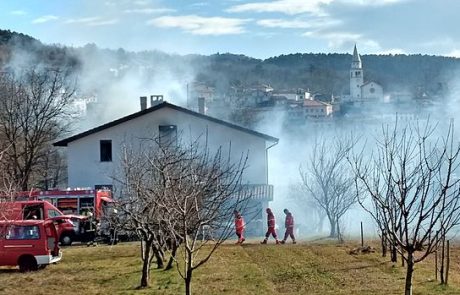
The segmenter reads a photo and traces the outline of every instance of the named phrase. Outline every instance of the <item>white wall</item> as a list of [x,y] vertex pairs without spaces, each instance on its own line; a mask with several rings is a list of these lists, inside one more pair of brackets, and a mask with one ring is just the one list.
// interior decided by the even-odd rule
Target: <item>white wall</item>
[[374,82],[370,82],[362,86],[362,98],[365,99],[372,100],[383,101],[383,87],[378,84]]
[[[248,168],[245,173],[245,182],[256,184],[267,184],[266,143],[264,139],[253,135],[182,112],[166,107],[153,112],[77,140],[69,143],[67,148],[68,162],[68,186],[73,187],[93,187],[97,185],[112,184],[112,177],[119,171],[120,147],[126,142],[132,142],[139,138],[152,138],[158,135],[158,125],[176,125],[179,135],[181,131],[184,138],[190,137],[195,138],[201,135],[204,139],[207,130],[209,146],[214,147],[221,145],[226,152],[231,142],[231,157],[236,160],[245,152],[249,152]],[[100,162],[100,140],[112,140],[112,162]]]

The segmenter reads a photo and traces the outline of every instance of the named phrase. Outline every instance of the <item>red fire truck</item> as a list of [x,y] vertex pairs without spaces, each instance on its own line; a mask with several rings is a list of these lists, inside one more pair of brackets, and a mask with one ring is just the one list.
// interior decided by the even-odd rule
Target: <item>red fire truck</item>
[[73,221],[76,227],[75,234],[61,239],[62,245],[69,245],[74,241],[88,242],[94,239],[94,235],[101,235],[109,242],[113,242],[113,235],[107,227],[100,227],[103,216],[112,211],[113,201],[111,191],[106,189],[92,190],[94,189],[76,189],[72,190],[62,190],[36,191],[32,192],[31,197],[38,200],[48,201],[61,211],[64,215],[70,215],[85,216],[85,219],[78,218]]

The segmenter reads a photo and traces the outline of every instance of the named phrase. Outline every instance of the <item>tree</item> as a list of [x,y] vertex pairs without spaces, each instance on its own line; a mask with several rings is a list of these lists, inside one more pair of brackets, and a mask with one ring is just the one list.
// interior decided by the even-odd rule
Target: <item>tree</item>
[[303,196],[308,200],[310,198],[316,205],[324,211],[329,221],[330,227],[330,237],[337,238],[341,242],[343,239],[340,225],[341,219],[344,215],[353,205],[357,203],[357,195],[354,191],[354,177],[350,169],[346,158],[349,152],[355,143],[353,139],[337,138],[331,142],[326,140],[320,142],[316,142],[306,168],[301,165],[299,170],[303,185],[308,193]]
[[134,229],[138,232],[143,245],[142,250],[143,268],[141,282],[141,287],[148,286],[150,263],[153,258],[151,251],[158,251],[160,239],[176,246],[171,248],[176,250],[180,243],[182,256],[171,255],[176,262],[177,270],[184,280],[187,294],[191,294],[193,271],[206,263],[221,244],[229,237],[232,228],[233,210],[243,208],[252,194],[242,190],[242,178],[246,165],[247,155],[235,160],[228,155],[224,155],[221,147],[212,152],[209,148],[198,139],[188,144],[178,143],[175,139],[165,145],[161,137],[143,140],[137,148],[126,146],[123,153],[123,176],[119,179],[121,186],[121,196],[119,204],[121,218],[126,227]]
[[374,205],[373,209],[363,203],[364,207],[384,230],[391,245],[397,245],[397,249],[406,263],[405,295],[412,294],[412,278],[415,264],[422,261],[437,249],[438,245],[454,226],[458,225],[460,217],[460,179],[454,177],[454,172],[458,170],[460,148],[460,144],[454,142],[453,135],[453,124],[450,125],[444,137],[436,136],[437,127],[431,125],[428,121],[424,126],[419,123],[409,124],[400,128],[396,123],[394,127],[387,126],[382,127],[381,139],[377,143],[377,151],[368,161],[363,153],[355,154],[351,162],[356,175],[356,184],[364,190]]
[[69,73],[56,69],[50,69],[37,67],[18,73],[4,73],[0,75],[0,149],[7,149],[2,159],[2,166],[5,170],[4,176],[18,184],[20,190],[28,190],[35,181],[35,177],[39,166],[42,165],[50,150],[52,142],[69,130],[69,121],[70,112],[69,107],[72,101],[75,87],[75,81],[71,79]]

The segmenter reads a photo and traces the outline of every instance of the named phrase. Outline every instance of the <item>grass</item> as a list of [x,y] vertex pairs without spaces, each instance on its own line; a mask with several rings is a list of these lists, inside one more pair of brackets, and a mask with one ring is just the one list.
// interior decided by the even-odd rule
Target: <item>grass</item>
[[[196,294],[314,294],[367,294],[378,295],[403,294],[405,271],[399,264],[394,265],[377,253],[358,255],[349,255],[347,251],[356,246],[352,243],[341,245],[325,241],[317,243],[303,243],[295,245],[261,245],[254,241],[242,246],[237,246],[230,243],[222,245],[208,263],[194,273],[192,291]],[[39,272],[22,274],[13,268],[0,267],[0,294],[180,294],[184,292],[183,282],[175,269],[167,271],[151,269],[151,288],[136,290],[139,284],[141,264],[139,256],[140,248],[137,243],[126,243],[113,246],[86,247],[74,246],[63,249],[64,256],[62,261]],[[434,260],[430,258],[416,266],[414,281],[414,294],[460,294],[460,245],[454,245],[451,251],[451,270],[449,276],[449,287],[441,286],[434,279]]]

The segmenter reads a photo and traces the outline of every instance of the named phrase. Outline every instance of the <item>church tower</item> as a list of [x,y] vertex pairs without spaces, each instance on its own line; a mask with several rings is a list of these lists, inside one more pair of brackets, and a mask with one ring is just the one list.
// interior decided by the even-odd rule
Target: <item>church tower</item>
[[352,62],[350,72],[350,97],[352,100],[357,99],[361,99],[362,97],[362,93],[361,88],[363,85],[364,81],[362,65],[361,59],[359,55],[355,43]]

